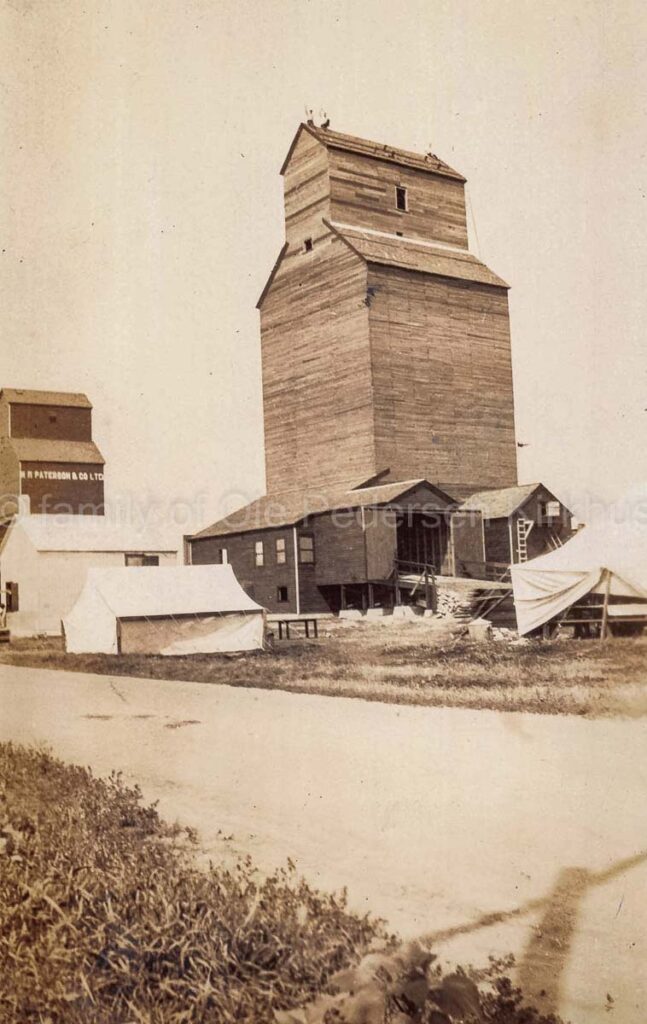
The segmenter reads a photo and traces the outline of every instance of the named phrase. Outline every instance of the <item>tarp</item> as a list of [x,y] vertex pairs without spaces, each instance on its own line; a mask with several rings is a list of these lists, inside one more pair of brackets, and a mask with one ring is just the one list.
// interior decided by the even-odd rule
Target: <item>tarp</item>
[[248,596],[238,582],[230,565],[171,567],[135,567],[89,570],[85,584],[72,610],[63,622],[67,651],[73,653],[118,653],[120,630],[128,633],[129,649],[141,652],[167,654],[199,653],[253,650],[263,647],[265,611]]
[[564,545],[556,550],[525,563],[512,566],[511,573],[519,632],[522,636],[547,622],[588,593],[600,593],[606,590],[608,571],[610,595],[632,598],[647,599],[647,526],[634,521],[630,523],[607,522],[586,526]]

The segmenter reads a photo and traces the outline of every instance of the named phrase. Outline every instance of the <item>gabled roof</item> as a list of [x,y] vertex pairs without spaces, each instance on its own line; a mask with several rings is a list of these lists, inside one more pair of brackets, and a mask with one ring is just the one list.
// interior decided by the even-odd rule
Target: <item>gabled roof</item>
[[450,497],[424,479],[418,479],[365,487],[353,487],[349,485],[315,491],[310,495],[292,492],[284,495],[263,496],[189,538],[195,540],[263,529],[277,528],[295,525],[309,516],[337,510],[360,508],[389,504],[401,500],[417,488],[423,486],[429,489],[437,499],[436,510],[442,510],[454,504]]
[[[18,516],[14,520],[9,531],[18,530],[23,532],[37,551],[76,552],[114,552],[177,553],[178,545],[149,528],[141,529],[134,525],[127,525],[112,521],[109,517],[98,515],[39,514]],[[5,542],[10,541],[10,534]]]
[[1,388],[0,393],[0,398],[4,398],[12,404],[20,404],[61,406],[85,408],[92,408],[92,405],[86,395],[81,393],[69,393],[23,389]]
[[354,251],[368,263],[391,266],[418,272],[453,278],[505,288],[510,286],[466,250],[439,245],[337,223],[329,223],[330,228]]
[[470,496],[460,507],[460,511],[481,511],[485,519],[507,518],[519,509],[531,496],[536,490],[543,486],[539,482],[500,489],[480,491]]
[[86,464],[104,464],[104,459],[94,442],[88,441],[76,441],[29,438],[10,438],[8,441],[18,458],[23,462],[77,463]]
[[360,154],[391,163],[414,168],[445,177],[449,177],[461,182],[466,182],[465,178],[434,154],[420,154],[364,139],[302,122],[299,127],[279,173],[284,173],[302,130],[306,131],[327,148]]

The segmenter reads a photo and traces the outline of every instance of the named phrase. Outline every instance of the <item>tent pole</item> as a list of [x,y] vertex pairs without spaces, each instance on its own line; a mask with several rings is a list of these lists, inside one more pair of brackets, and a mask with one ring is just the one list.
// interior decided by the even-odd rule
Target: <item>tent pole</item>
[[601,640],[606,640],[608,633],[608,609],[610,592],[611,578],[611,573],[609,569],[605,570],[606,578],[606,583],[604,595],[604,599],[600,637]]

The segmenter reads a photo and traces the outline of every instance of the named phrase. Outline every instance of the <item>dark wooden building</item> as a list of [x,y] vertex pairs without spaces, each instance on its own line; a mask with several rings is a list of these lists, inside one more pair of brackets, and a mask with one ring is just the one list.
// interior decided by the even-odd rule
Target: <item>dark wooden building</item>
[[267,496],[187,539],[187,557],[195,563],[227,560],[255,599],[273,611],[327,611],[348,604],[362,606],[393,597],[394,562],[429,565],[440,575],[472,574],[465,566],[487,560],[481,511],[459,506],[472,493],[516,486],[517,474],[507,284],[468,251],[464,177],[432,154],[420,155],[306,124],[300,125],[284,163],[285,241],[257,305],[260,310]]
[[92,437],[91,404],[85,395],[79,394],[3,388],[0,392],[0,518],[5,519],[28,504],[30,513],[104,514],[104,460]]
[[[540,482],[501,489],[495,489],[473,494],[459,506],[461,513],[480,515],[483,527],[483,561],[508,565],[521,563],[562,545],[572,534],[572,514],[548,488]],[[459,571],[469,571],[469,565],[458,566]]]

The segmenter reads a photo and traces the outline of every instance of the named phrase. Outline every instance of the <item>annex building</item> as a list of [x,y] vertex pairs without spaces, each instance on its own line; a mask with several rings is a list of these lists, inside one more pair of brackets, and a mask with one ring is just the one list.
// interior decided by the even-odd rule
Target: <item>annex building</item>
[[[260,312],[267,495],[186,540],[192,563],[229,562],[248,593],[272,611],[315,612],[398,600],[398,577],[427,566],[438,576],[485,578],[489,551],[501,562],[524,560],[533,544],[553,546],[570,528],[570,514],[542,484],[518,486],[507,283],[469,252],[464,177],[433,154],[416,154],[307,124],[300,125],[282,167],[285,202],[285,241],[258,302]],[[489,507],[503,523],[484,525],[484,514]]]
[[104,489],[104,459],[92,436],[92,405],[85,394],[4,388],[0,392],[0,613],[6,610],[8,627],[14,635],[59,634],[63,617],[70,611],[83,587],[89,569],[177,565],[177,545],[136,523],[113,522],[106,512]]

